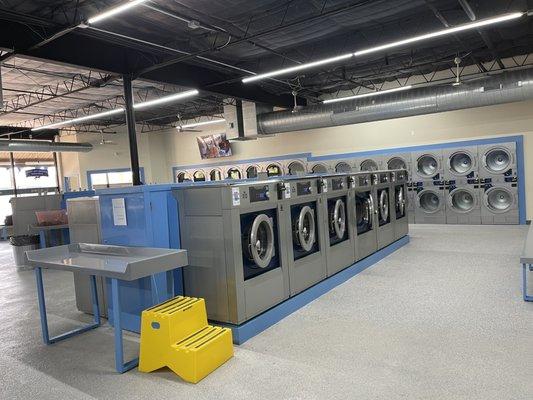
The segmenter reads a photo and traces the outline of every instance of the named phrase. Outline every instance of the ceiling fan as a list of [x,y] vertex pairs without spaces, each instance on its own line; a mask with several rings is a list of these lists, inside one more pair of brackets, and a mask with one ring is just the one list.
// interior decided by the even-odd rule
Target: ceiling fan
[[177,115],[178,119],[178,124],[177,128],[179,132],[201,132],[201,130],[194,129],[190,128],[183,128],[183,126],[182,119],[180,114]]
[[100,135],[101,137],[99,141],[95,142],[91,142],[92,144],[101,145],[117,145],[117,143],[111,140],[109,140],[105,139],[104,134],[104,133],[101,129],[100,131]]

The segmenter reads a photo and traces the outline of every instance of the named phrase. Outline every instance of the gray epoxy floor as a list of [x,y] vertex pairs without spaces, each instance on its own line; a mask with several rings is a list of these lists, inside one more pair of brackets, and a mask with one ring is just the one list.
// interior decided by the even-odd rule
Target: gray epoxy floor
[[[302,399],[529,399],[533,398],[533,303],[522,302],[518,259],[526,233],[526,227],[450,226],[411,226],[411,243],[236,349],[234,358],[197,385],[185,384],[167,370],[147,375],[134,371],[121,375],[114,373],[112,331],[105,327],[52,346],[44,346],[41,341],[33,272],[17,271],[11,264],[11,248],[4,243],[0,245],[0,399],[9,399]],[[87,317],[77,312],[73,302],[73,286],[70,274],[56,271],[45,271],[50,326],[57,332],[75,327],[78,321],[87,321]],[[127,353],[132,356],[136,354],[138,338],[129,335]]]

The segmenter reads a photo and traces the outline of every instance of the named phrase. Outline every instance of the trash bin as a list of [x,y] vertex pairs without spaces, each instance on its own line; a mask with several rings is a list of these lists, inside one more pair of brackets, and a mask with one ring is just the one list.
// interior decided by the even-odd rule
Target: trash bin
[[10,242],[12,246],[13,250],[13,254],[16,267],[20,268],[29,267],[27,258],[25,252],[30,250],[34,250],[39,248],[39,235],[20,235],[10,237]]

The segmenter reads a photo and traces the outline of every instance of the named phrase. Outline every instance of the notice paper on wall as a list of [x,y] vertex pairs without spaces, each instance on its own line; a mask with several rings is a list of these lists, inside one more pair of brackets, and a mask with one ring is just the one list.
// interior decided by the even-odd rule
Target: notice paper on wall
[[113,198],[112,201],[113,217],[114,225],[117,226],[127,226],[126,210],[125,205],[125,199],[123,198]]

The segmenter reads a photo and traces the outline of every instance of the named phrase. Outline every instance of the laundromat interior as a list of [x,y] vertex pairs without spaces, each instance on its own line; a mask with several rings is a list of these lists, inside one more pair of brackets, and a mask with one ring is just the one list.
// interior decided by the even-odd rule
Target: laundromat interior
[[533,324],[533,172],[533,2],[529,0],[234,0],[228,1],[156,0],[0,1],[0,398],[5,399],[481,399],[533,399]]

